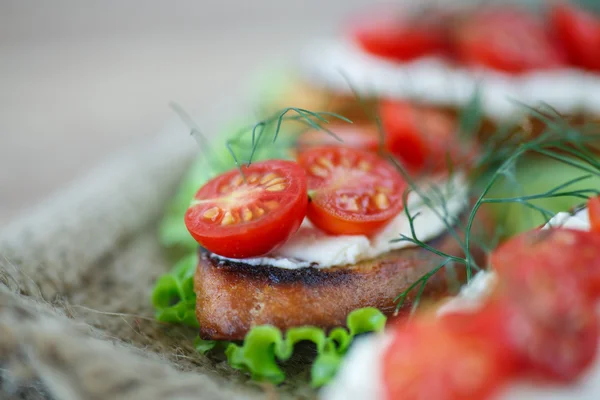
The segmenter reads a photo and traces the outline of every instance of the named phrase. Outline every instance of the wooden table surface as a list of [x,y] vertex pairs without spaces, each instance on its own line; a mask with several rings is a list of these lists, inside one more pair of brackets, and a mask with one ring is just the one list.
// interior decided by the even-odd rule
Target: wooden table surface
[[[152,139],[173,115],[166,104],[173,99],[195,110],[212,110],[199,117],[206,126],[215,126],[239,112],[234,99],[249,91],[249,84],[256,73],[275,62],[290,61],[300,46],[312,39],[335,33],[346,15],[373,1],[366,0],[308,0],[297,2],[266,0],[209,1],[195,0],[164,1],[160,0],[104,0],[100,2],[84,2],[76,0],[57,0],[31,3],[18,0],[3,0],[0,4],[0,223],[7,221],[100,163],[111,153],[124,146]],[[224,106],[213,113],[215,98]]]

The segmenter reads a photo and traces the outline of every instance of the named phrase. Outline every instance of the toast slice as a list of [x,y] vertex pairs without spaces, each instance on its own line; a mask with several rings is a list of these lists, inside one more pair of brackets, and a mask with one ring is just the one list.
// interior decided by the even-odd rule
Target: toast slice
[[[347,315],[354,309],[372,306],[389,315],[395,311],[394,298],[426,273],[438,266],[443,258],[421,247],[408,247],[387,253],[379,257],[352,265],[322,269],[311,267],[293,270],[266,266],[254,266],[238,262],[232,262],[214,257],[206,250],[200,249],[199,263],[194,280],[194,286],[197,297],[196,315],[200,325],[200,338],[205,339],[228,340],[242,340],[252,326],[270,324],[283,330],[297,326],[310,325],[328,329],[345,325]],[[424,293],[428,298],[438,298],[448,293],[449,281],[446,269],[442,268],[427,283]],[[462,256],[462,249],[451,235],[446,233],[431,241],[430,245],[448,254]],[[464,280],[463,268],[456,268],[458,279]],[[404,309],[409,308],[413,296],[406,298]]]

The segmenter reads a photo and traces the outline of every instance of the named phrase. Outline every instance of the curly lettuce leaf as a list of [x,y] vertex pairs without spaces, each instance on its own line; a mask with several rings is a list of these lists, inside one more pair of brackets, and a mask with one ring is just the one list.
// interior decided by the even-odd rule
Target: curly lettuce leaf
[[[257,326],[250,330],[241,345],[218,341],[195,339],[194,346],[197,351],[203,354],[218,347],[227,346],[225,352],[229,363],[233,368],[249,372],[253,380],[280,384],[285,378],[285,374],[277,364],[291,359],[296,343],[308,341],[315,344],[317,354],[311,369],[311,386],[319,387],[329,382],[338,370],[342,359],[356,335],[371,332],[380,332],[385,328],[386,318],[377,308],[363,308],[351,312],[347,318],[347,328],[339,327],[334,329],[327,335],[324,330],[316,327],[306,326],[292,328],[283,333],[277,328],[269,325]],[[180,260],[172,270],[158,279],[152,294],[152,301],[156,311],[156,319],[162,322],[181,324],[196,328],[200,327],[195,315],[196,297],[193,287],[193,279],[198,259],[196,252]]]
[[234,368],[245,371],[250,373],[253,380],[270,382],[277,385],[285,380],[285,375],[277,363],[289,360],[293,354],[295,345],[300,342],[307,341],[314,343],[316,347],[317,356],[311,368],[311,385],[318,388],[330,381],[337,371],[344,355],[347,351],[351,342],[356,335],[369,332],[379,332],[383,330],[387,319],[377,308],[362,308],[354,311],[347,316],[347,328],[336,328],[328,335],[320,328],[308,326],[292,328],[286,331],[285,336],[278,328],[268,325],[254,327],[247,335],[242,345],[232,343],[227,347],[226,352],[229,364]]
[[197,264],[198,259],[195,252],[180,260],[170,272],[160,277],[155,284],[152,295],[152,302],[156,310],[156,320],[168,323],[177,323],[197,328],[199,325],[195,315],[196,297],[193,287],[193,278]]

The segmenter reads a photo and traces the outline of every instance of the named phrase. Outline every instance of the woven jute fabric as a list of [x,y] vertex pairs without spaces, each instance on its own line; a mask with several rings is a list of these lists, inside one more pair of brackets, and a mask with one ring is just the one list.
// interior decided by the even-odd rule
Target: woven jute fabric
[[152,286],[157,277],[169,269],[174,261],[157,242],[157,223],[166,204],[192,159],[194,147],[188,139],[167,135],[118,155],[65,190],[0,230],[0,399],[211,399],[314,397],[314,392],[302,385],[274,388],[251,383],[246,375],[231,369],[222,354],[201,355],[191,347],[197,332],[189,328],[159,323],[154,320],[150,297]]

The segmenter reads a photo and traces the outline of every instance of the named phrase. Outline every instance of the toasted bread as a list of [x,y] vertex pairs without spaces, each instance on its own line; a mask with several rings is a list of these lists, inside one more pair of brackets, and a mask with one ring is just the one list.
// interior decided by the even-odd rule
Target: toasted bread
[[[422,276],[440,264],[442,258],[421,247],[408,247],[387,253],[375,259],[360,262],[354,265],[322,269],[311,267],[293,270],[266,266],[254,266],[211,257],[210,253],[200,249],[198,268],[195,275],[194,284],[197,297],[196,315],[200,325],[200,337],[204,339],[231,340],[241,340],[254,325],[271,324],[283,330],[297,326],[310,325],[328,329],[345,325],[347,315],[354,309],[371,306],[379,309],[390,316],[395,309],[394,298]],[[427,283],[424,294],[432,299],[447,294],[448,282],[445,269],[441,269]],[[461,256],[462,250],[454,238],[446,233],[431,242],[432,246],[448,254]],[[411,303],[412,296],[408,296],[405,307]]]

